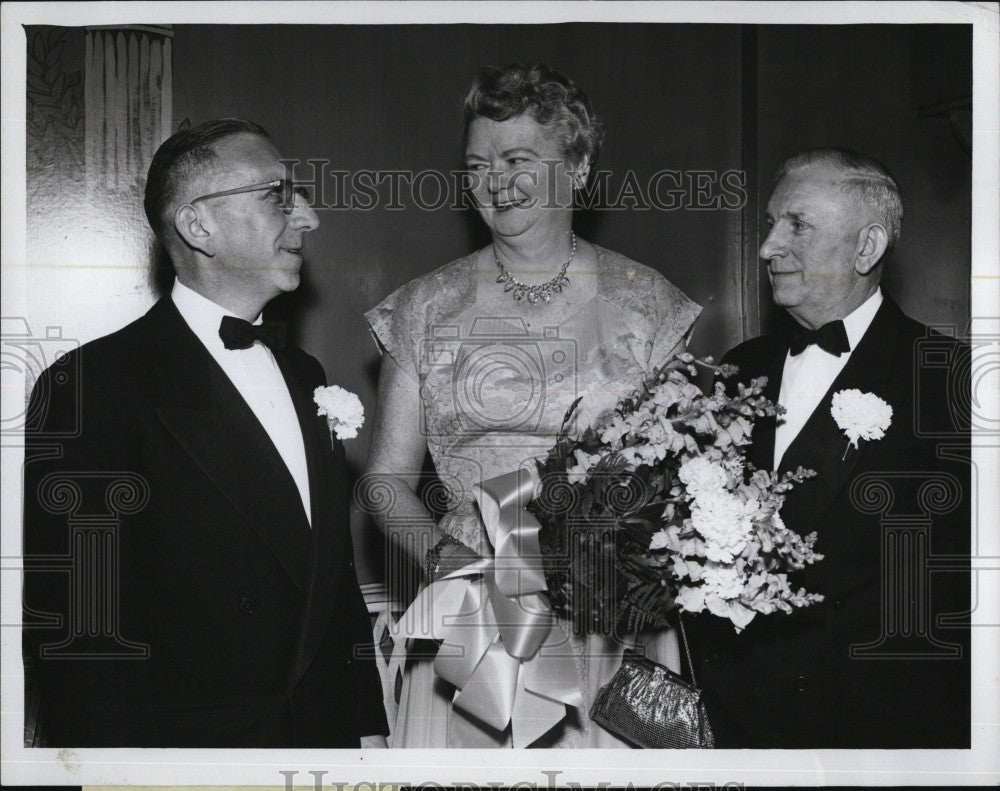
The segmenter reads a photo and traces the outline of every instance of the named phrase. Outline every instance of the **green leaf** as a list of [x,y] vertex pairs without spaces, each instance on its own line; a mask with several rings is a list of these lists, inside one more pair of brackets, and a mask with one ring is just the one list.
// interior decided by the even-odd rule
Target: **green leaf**
[[584,397],[580,396],[575,399],[567,410],[563,419],[562,426],[564,430],[570,423],[573,415],[577,407]]

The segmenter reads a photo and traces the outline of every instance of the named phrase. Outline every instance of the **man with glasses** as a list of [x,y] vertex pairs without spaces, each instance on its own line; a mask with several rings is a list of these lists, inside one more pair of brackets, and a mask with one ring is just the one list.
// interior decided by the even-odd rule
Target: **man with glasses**
[[[268,301],[299,286],[304,237],[319,224],[305,194],[295,190],[266,131],[251,122],[225,118],[179,131],[158,149],[149,170],[145,196],[146,216],[177,271],[175,285],[145,316],[116,333],[86,345],[44,373],[32,394],[25,469],[25,610],[26,710],[36,745],[67,747],[384,747],[387,730],[369,620],[355,574],[348,518],[350,493],[343,447],[316,412],[312,390],[327,383],[319,362],[299,349],[285,346],[283,328],[261,318]],[[113,528],[81,525],[74,513],[100,513],[103,504]],[[52,438],[78,414],[80,429],[52,446]],[[62,507],[69,497],[80,509]]]

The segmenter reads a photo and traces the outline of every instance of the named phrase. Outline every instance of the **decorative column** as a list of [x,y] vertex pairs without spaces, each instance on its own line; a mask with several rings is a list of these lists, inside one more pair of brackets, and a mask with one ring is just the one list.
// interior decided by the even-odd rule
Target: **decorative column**
[[130,25],[110,27],[87,27],[86,34],[84,99],[86,115],[85,148],[85,168],[89,190],[117,193],[130,191],[145,174],[155,149],[172,133],[172,29],[168,26]]
[[[939,473],[902,473],[883,472],[862,475],[852,484],[851,495],[855,506],[864,513],[879,514],[882,529],[881,618],[880,637],[869,643],[851,645],[851,658],[902,658],[957,657],[961,655],[961,645],[940,641],[931,632],[933,617],[931,606],[930,579],[933,558],[930,551],[932,517],[947,514],[961,503],[962,492],[958,482],[950,475]],[[915,507],[905,511],[894,507],[897,492],[911,492],[915,487]]]
[[[129,641],[121,633],[119,532],[123,517],[140,512],[149,501],[149,486],[141,476],[130,473],[54,473],[46,477],[39,486],[39,499],[43,507],[52,514],[66,517],[69,537],[69,554],[62,558],[53,558],[45,565],[48,570],[69,571],[69,604],[62,642],[45,644],[41,648],[41,657],[116,658],[143,658],[149,656],[149,646]],[[104,507],[94,513],[84,510],[85,495],[102,489]]]

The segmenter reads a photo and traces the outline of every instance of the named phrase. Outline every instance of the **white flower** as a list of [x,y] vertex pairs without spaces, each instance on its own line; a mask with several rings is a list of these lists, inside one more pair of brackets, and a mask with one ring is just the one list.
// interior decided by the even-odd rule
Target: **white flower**
[[683,609],[689,612],[696,613],[701,612],[705,607],[704,588],[700,586],[692,587],[683,586],[678,590],[677,601],[678,605]]
[[743,593],[744,587],[744,581],[743,574],[735,568],[708,564],[705,568],[703,576],[705,592],[706,596],[715,595],[724,600],[735,599]]
[[670,544],[670,537],[666,529],[662,529],[653,534],[649,546],[649,551],[655,551],[667,548]]
[[891,406],[873,393],[863,393],[855,388],[836,392],[832,400],[831,413],[838,426],[845,432],[851,445],[857,448],[858,439],[877,440],[884,437],[886,429],[890,426],[893,410]]
[[715,615],[729,619],[733,624],[738,634],[756,617],[756,612],[744,605],[741,601],[733,600],[725,600],[710,594],[706,599],[706,608]]
[[629,446],[631,447],[622,448],[618,453],[625,463],[628,469],[633,470],[642,462],[639,450],[637,446]]
[[740,455],[736,455],[731,457],[725,458],[721,461],[721,466],[729,473],[731,477],[738,480],[743,478],[745,467],[745,463],[744,458]]
[[314,400],[318,407],[317,415],[326,416],[331,430],[335,432],[338,439],[342,440],[356,438],[364,422],[364,409],[362,403],[357,395],[338,386],[334,385],[326,387],[319,387],[314,390]]
[[608,426],[601,432],[601,440],[603,444],[612,445],[620,440],[629,430],[629,426],[620,415],[616,415]]
[[601,458],[601,454],[588,454],[578,448],[573,451],[577,464],[567,469],[567,477],[571,483],[581,483],[585,481],[588,472]]
[[700,562],[692,560],[686,560],[676,556],[671,567],[674,574],[679,580],[685,577],[689,578],[693,582],[698,582],[702,578],[705,568]]
[[685,485],[689,493],[696,498],[704,492],[716,492],[724,490],[729,481],[729,476],[725,468],[703,456],[694,456],[683,461],[678,471],[678,477]]
[[651,392],[653,403],[662,408],[667,408],[677,403],[682,397],[682,391],[675,382],[668,380],[652,388]]
[[696,385],[690,382],[681,374],[674,372],[666,381],[653,387],[651,393],[653,403],[661,409],[665,409],[676,404],[682,403],[685,399],[689,400],[702,395],[701,389]]
[[693,526],[703,538],[705,542],[705,556],[710,560],[729,564],[744,550],[753,531],[753,518],[760,509],[760,503],[753,499],[744,500],[728,491],[718,489],[702,491],[691,505],[691,521]]

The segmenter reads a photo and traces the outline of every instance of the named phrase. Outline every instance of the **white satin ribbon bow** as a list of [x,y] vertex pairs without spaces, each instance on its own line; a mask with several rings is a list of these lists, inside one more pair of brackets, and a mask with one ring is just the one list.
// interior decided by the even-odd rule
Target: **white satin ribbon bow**
[[583,706],[574,659],[566,634],[557,625],[547,599],[539,537],[540,524],[525,508],[532,498],[535,484],[528,470],[519,469],[474,486],[475,494],[494,553],[493,558],[481,558],[422,589],[394,630],[394,638],[429,638],[443,640],[434,662],[435,673],[458,688],[452,706],[491,727],[492,733],[465,717],[449,717],[449,746],[490,747],[503,743],[506,726],[510,724],[513,747],[527,747],[563,719],[567,706]]

